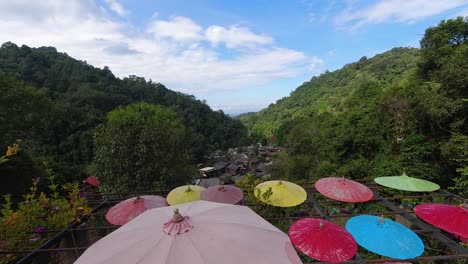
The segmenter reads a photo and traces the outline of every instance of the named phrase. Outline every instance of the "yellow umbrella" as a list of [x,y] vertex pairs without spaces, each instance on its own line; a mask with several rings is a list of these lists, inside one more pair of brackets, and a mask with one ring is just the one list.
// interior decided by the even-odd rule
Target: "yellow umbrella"
[[193,185],[184,185],[186,186],[181,186],[174,189],[168,194],[166,200],[169,205],[173,205],[185,203],[194,201],[201,200],[201,194],[205,189],[204,187]]
[[276,180],[274,181],[267,181],[260,184],[256,186],[256,193],[258,189],[262,193],[266,192],[271,186],[272,195],[265,199],[261,194],[259,198],[261,201],[274,206],[283,207],[290,207],[298,205],[304,202],[307,197],[306,191],[300,186],[296,184],[286,181],[280,181]]

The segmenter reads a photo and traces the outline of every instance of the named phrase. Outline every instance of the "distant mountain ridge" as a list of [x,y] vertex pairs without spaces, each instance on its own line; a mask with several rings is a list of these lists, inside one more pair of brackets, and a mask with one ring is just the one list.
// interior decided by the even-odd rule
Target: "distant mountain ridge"
[[335,112],[343,111],[343,102],[360,86],[365,83],[371,82],[376,83],[384,89],[390,85],[399,82],[416,69],[416,65],[420,53],[419,49],[413,48],[396,48],[370,58],[362,57],[359,61],[349,64],[338,70],[324,73],[317,77],[313,77],[310,81],[304,83],[300,86],[287,97],[281,99],[259,112],[243,114],[238,117],[250,130],[253,137],[260,139],[269,139],[273,138],[280,127],[287,122],[292,120],[326,112]]

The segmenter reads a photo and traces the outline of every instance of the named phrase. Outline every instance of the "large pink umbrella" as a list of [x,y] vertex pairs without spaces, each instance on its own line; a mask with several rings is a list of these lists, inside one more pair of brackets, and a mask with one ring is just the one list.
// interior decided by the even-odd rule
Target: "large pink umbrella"
[[144,195],[142,196],[134,197],[123,201],[117,204],[110,208],[106,214],[106,220],[110,223],[116,225],[123,225],[131,220],[145,211],[149,209],[167,206],[166,200],[164,197],[153,195]]
[[332,199],[345,202],[365,202],[371,200],[373,196],[373,192],[366,186],[362,184],[355,181],[343,178],[337,177],[329,177],[327,178],[323,178],[319,180],[315,183],[315,188],[323,195]]
[[204,190],[201,194],[201,199],[203,200],[222,203],[232,204],[236,204],[238,203],[242,200],[243,196],[243,191],[239,188],[234,186],[228,185],[219,185],[215,186],[212,186]]
[[248,207],[203,201],[196,201],[188,203],[148,210],[125,225],[98,241],[85,251],[75,264],[100,264],[104,263],[115,264],[137,263],[142,264],[240,264],[298,264],[302,263],[295,251],[287,235],[259,216]]
[[468,208],[466,208],[462,205],[460,206],[456,206],[444,204],[430,203],[420,204],[415,207],[414,210],[417,216],[421,218],[425,221],[431,224],[448,232],[458,235],[462,237],[468,237]]

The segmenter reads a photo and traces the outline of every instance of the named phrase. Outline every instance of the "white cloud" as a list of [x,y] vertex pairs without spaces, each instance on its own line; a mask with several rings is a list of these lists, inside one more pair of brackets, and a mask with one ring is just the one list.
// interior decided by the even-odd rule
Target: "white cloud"
[[311,24],[312,23],[317,21],[317,15],[315,13],[311,12],[309,12],[308,16],[308,20]]
[[249,47],[252,48],[256,46],[257,44],[264,45],[273,43],[273,39],[271,37],[267,36],[258,35],[250,31],[249,29],[235,26],[230,26],[229,28],[225,28],[221,26],[214,25],[206,29],[205,34],[206,40],[210,42],[215,46],[220,43],[224,43],[229,48]]
[[273,40],[271,37],[263,35],[259,35],[252,32],[247,28],[235,26],[230,26],[227,28],[217,25],[213,25],[205,29],[188,18],[178,16],[166,21],[167,20],[155,20],[151,22],[146,30],[149,33],[153,33],[156,39],[167,38],[180,42],[191,43],[201,41],[206,41],[210,43],[214,46],[218,46],[220,44],[225,44],[226,47],[231,49],[236,48],[254,48],[260,45],[272,44]]
[[[34,1],[0,1],[0,43],[11,41],[19,45],[25,44],[32,47],[47,46],[54,46],[60,51],[98,67],[108,66],[119,78],[133,74],[165,84],[170,89],[191,93],[197,96],[220,90],[245,89],[283,78],[297,76],[316,66],[320,66],[321,62],[315,58],[298,51],[274,46],[272,37],[253,33],[250,29],[233,26],[210,26],[204,28],[187,17],[175,17],[165,20],[155,17],[144,30],[139,30],[127,21],[117,20],[109,14],[105,6],[101,6],[93,1],[80,0],[54,1],[50,0]],[[216,47],[209,44],[223,44],[232,50],[229,59]]]
[[462,10],[456,13],[453,17],[457,17],[460,16],[464,17],[468,17],[468,7],[467,7]]
[[219,105],[215,104],[212,108],[214,109],[212,110],[222,110],[222,111],[227,113],[231,113],[231,115],[238,115],[242,113],[251,112],[256,112],[268,106],[268,103],[264,103],[252,102],[247,102],[245,103],[241,103],[227,104]]
[[321,71],[321,66],[323,66],[325,62],[324,61],[324,60],[316,56],[312,56],[310,59],[309,66],[308,68],[312,75],[318,75]]
[[184,42],[202,40],[202,27],[192,21],[188,18],[184,17],[175,17],[168,21],[158,20],[152,21],[148,27],[147,32],[154,34],[156,38],[170,38],[176,41],[180,41]]
[[122,5],[115,0],[104,0],[109,6],[111,10],[118,14],[119,16],[124,17],[124,18],[128,16],[129,12],[125,9],[122,6]]
[[339,26],[348,27],[355,29],[367,24],[376,24],[386,22],[410,23],[457,8],[468,4],[468,0],[439,0],[435,1],[419,0],[381,0],[376,3],[362,8],[355,8],[351,7],[342,12],[335,17],[335,23]]

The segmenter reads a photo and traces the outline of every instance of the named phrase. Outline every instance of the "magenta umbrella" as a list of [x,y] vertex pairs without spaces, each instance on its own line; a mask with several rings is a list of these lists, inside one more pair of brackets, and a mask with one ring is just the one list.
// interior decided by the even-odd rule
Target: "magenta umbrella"
[[315,184],[315,188],[323,195],[329,198],[340,201],[347,202],[365,202],[371,200],[373,196],[373,192],[366,186],[362,184],[355,181],[343,178],[337,177],[329,177],[318,180]]
[[340,226],[331,222],[320,219],[312,218],[304,218],[295,222],[290,226],[288,234],[294,246],[306,255],[317,260],[335,263],[347,261],[354,257],[357,251],[357,246],[356,242],[350,233]]
[[458,235],[462,237],[468,237],[468,209],[463,206],[456,206],[444,204],[430,203],[420,204],[415,207],[414,210],[417,216],[421,218],[425,221],[431,224],[448,232]]
[[106,220],[110,223],[116,225],[123,225],[131,220],[145,211],[149,209],[167,206],[166,200],[164,197],[153,195],[144,195],[142,196],[134,197],[123,201],[117,204],[110,208],[106,214]]
[[147,264],[289,264],[301,264],[300,259],[286,234],[262,218],[249,208],[245,206],[233,205],[203,201],[196,201],[148,210],[128,223],[98,241],[86,250],[74,264],[126,264],[130,263]]
[[221,203],[232,204],[237,204],[242,200],[243,196],[243,191],[239,188],[234,186],[228,185],[218,185],[216,186],[212,186],[204,190],[201,194],[201,199],[203,200]]

